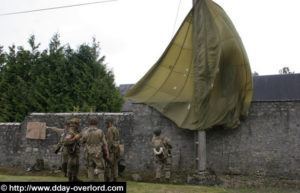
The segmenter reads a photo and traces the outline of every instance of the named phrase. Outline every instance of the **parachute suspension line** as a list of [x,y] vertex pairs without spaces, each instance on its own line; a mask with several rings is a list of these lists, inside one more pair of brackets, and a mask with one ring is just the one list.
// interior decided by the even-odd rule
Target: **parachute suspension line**
[[74,7],[76,7],[88,5],[104,3],[110,3],[108,2],[119,1],[117,0],[104,0],[100,1],[90,2],[86,3],[76,4],[61,6],[53,7],[44,8],[32,10],[22,11],[6,13],[1,13],[0,16],[12,15],[28,13],[44,11],[60,9]]
[[179,2],[176,15],[173,28],[173,35],[175,33],[175,29],[178,17],[181,3],[181,0],[179,0]]

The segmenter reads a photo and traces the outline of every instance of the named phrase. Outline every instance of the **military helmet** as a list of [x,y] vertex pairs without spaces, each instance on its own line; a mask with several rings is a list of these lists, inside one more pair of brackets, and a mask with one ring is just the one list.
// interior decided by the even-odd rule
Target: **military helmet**
[[98,118],[96,116],[93,116],[89,117],[89,124],[92,125],[97,125],[98,123]]
[[79,121],[80,123],[79,119],[75,118],[72,118],[70,121],[70,126],[73,127],[79,127]]
[[155,136],[159,136],[161,134],[161,130],[162,129],[158,128],[154,130],[154,134]]

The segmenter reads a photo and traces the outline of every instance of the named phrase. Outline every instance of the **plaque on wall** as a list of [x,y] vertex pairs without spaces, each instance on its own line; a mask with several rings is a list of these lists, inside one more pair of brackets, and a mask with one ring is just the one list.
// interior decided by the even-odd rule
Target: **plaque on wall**
[[29,122],[27,123],[26,138],[31,139],[45,139],[46,137],[46,123],[44,122]]

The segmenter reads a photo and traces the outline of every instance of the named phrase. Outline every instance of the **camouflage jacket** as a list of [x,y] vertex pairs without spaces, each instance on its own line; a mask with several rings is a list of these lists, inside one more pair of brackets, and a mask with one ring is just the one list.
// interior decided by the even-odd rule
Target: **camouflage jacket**
[[[170,157],[172,156],[171,153],[172,146],[171,141],[169,138],[162,135],[158,136],[153,136],[152,141],[152,145],[154,150],[155,149],[155,145],[154,145],[156,140],[157,140],[161,141],[163,149],[161,150],[163,151],[162,154],[158,155],[156,155],[156,157],[163,158]],[[156,150],[156,152],[158,151],[160,150]]]
[[103,151],[103,147],[105,147],[107,146],[107,142],[104,134],[102,130],[95,127],[88,127],[83,134],[81,141],[82,143],[86,145],[85,151],[86,150],[88,154],[97,154],[102,152]]
[[75,153],[79,153],[80,149],[79,143],[79,139],[73,138],[77,135],[79,135],[81,134],[77,131],[78,130],[71,127],[66,133],[66,134],[63,139],[63,144],[65,149],[66,147],[69,154]]
[[114,145],[117,146],[119,145],[120,141],[120,136],[119,131],[116,127],[112,126],[113,127],[109,127],[106,135],[107,137],[107,141],[109,150],[111,153],[114,149]]

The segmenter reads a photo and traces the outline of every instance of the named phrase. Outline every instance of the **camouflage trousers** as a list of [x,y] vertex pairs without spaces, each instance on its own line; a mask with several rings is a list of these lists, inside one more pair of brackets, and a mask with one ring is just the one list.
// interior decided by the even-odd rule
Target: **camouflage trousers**
[[67,171],[68,159],[68,153],[66,148],[63,148],[62,152],[61,153],[61,163],[62,171],[64,172],[65,176],[67,175]]
[[106,181],[117,181],[118,175],[118,165],[120,158],[115,154],[117,153],[110,152],[109,159],[109,163],[108,161],[105,174],[106,176]]
[[76,153],[72,154],[68,154],[67,170],[69,179],[69,181],[76,181],[78,180],[77,177],[79,170],[79,153]]
[[156,161],[156,179],[160,179],[163,175],[163,173],[166,179],[170,179],[171,175],[172,159],[172,157],[170,156],[166,157],[168,158],[162,159],[157,158]]
[[91,182],[94,179],[95,171],[96,168],[96,175],[98,175],[98,178],[100,182],[104,182],[105,181],[104,179],[105,163],[102,154],[96,154],[98,155],[92,154],[88,154],[87,158],[88,168],[88,178]]

